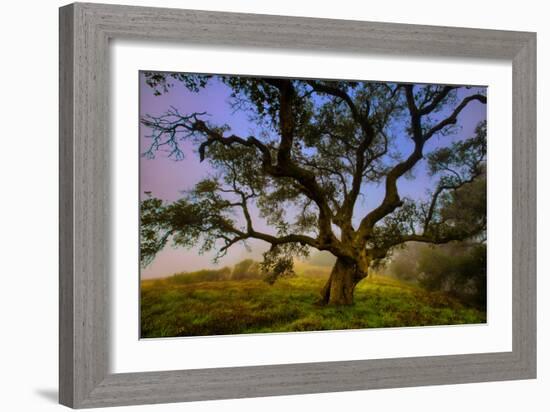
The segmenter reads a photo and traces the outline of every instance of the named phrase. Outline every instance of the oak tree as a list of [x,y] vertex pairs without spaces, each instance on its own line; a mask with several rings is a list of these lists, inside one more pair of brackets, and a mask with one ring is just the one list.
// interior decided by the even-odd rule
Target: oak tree
[[[252,239],[259,239],[270,244],[261,266],[273,279],[293,272],[294,257],[308,254],[311,249],[329,251],[337,259],[320,296],[322,304],[352,304],[355,286],[367,276],[373,265],[386,258],[393,249],[410,241],[440,244],[475,236],[486,229],[485,213],[472,213],[452,202],[454,192],[484,175],[486,156],[486,125],[482,121],[471,138],[453,140],[461,111],[474,102],[487,103],[483,89],[456,86],[242,77],[159,73],[145,73],[146,81],[156,94],[171,93],[173,83],[180,82],[191,92],[199,93],[213,81],[230,87],[232,109],[246,111],[258,134],[243,136],[232,133],[231,125],[213,124],[206,112],[182,112],[173,106],[160,116],[144,114],[140,122],[147,128],[150,144],[144,156],[154,156],[157,151],[166,149],[174,160],[185,158],[182,142],[192,142],[202,161],[208,161],[215,173],[199,182],[179,200],[169,203],[151,196],[141,202],[141,258],[145,265],[169,242],[182,247],[200,246],[202,251],[214,251],[221,258],[232,245]],[[428,195],[412,199],[400,195],[397,182],[404,178],[414,179],[415,167],[423,163],[436,182]],[[379,184],[383,191],[382,201],[368,211],[358,206],[360,197],[368,197],[373,184]],[[260,231],[255,225],[252,207],[271,227],[272,231]],[[436,145],[427,153],[427,143],[436,137],[451,140],[448,144]]]

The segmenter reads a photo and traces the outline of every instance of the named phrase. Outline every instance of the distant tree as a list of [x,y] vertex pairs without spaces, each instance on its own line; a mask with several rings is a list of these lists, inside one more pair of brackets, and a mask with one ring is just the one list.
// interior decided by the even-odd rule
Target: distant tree
[[259,265],[252,259],[246,259],[237,263],[234,267],[231,275],[231,279],[235,280],[252,279],[257,279],[262,277]]
[[[467,303],[472,303],[481,307],[486,305],[486,258],[485,231],[481,231],[477,235],[465,240],[454,241],[446,244],[434,245],[427,243],[407,243],[403,248],[394,251],[386,267],[389,274],[404,280],[417,282],[426,289],[449,292]],[[449,218],[453,218],[459,225],[468,220],[473,221],[480,221],[485,219],[486,213],[486,178],[484,173],[442,199],[442,207],[441,214]]]
[[486,307],[487,278],[486,244],[473,244],[457,253],[451,248],[426,248],[421,251],[418,263],[418,276],[420,285],[429,290],[441,290],[452,294],[464,301],[476,304],[481,307]]
[[204,269],[192,272],[182,272],[174,274],[170,280],[174,283],[182,284],[198,282],[208,282],[212,281],[229,280],[231,273],[231,269],[228,267],[223,267],[219,269]]
[[250,259],[246,259],[242,261],[241,261],[234,266],[232,273],[231,278],[235,280],[243,279],[247,276],[249,269],[253,264],[254,260]]
[[[172,82],[180,82],[192,92],[199,92],[212,81],[222,82],[232,90],[233,109],[246,111],[260,131],[254,136],[239,136],[232,133],[230,125],[217,125],[208,121],[207,113],[182,113],[173,107],[161,116],[143,115],[141,124],[150,130],[151,145],[144,155],[153,157],[158,150],[167,150],[173,159],[182,159],[184,155],[181,143],[187,141],[194,143],[202,161],[206,160],[218,173],[197,183],[195,187],[178,201],[166,204],[153,197],[142,202],[141,229],[142,233],[141,254],[143,262],[148,263],[171,238],[175,245],[189,247],[199,243],[202,251],[216,250],[219,258],[232,246],[250,239],[260,239],[271,245],[262,262],[262,269],[275,278],[293,273],[293,257],[307,255],[311,249],[329,252],[337,258],[330,276],[321,292],[320,301],[325,304],[352,304],[356,284],[366,277],[372,265],[385,258],[392,249],[408,241],[441,244],[474,236],[485,230],[485,218],[473,219],[446,205],[453,193],[483,173],[486,153],[486,124],[480,124],[474,136],[426,153],[427,142],[435,137],[453,135],[459,114],[472,102],[486,103],[486,96],[478,90],[455,86],[396,84],[372,82],[358,82],[148,73],[146,77],[148,83],[158,94],[169,92]],[[437,182],[428,200],[401,198],[397,182],[404,176],[412,177],[416,165],[425,157]],[[366,186],[381,183],[385,191],[381,202],[362,216],[358,215],[356,205]],[[254,225],[250,210],[252,203],[276,233],[260,232]],[[293,216],[286,212],[290,209],[298,212]],[[398,144],[399,139],[405,139],[407,144]],[[243,225],[235,216],[241,214]]]
[[395,250],[391,255],[391,259],[386,262],[382,270],[386,273],[401,280],[412,282],[418,282],[418,262],[420,251],[429,246],[424,243],[409,242],[403,245],[399,250]]

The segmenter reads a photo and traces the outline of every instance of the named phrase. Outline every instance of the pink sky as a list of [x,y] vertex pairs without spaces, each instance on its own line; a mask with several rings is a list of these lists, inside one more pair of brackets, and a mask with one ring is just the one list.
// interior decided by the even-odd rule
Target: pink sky
[[[171,106],[177,107],[182,113],[208,111],[217,122],[231,124],[235,133],[247,134],[251,132],[247,118],[243,113],[232,114],[228,108],[227,99],[229,98],[228,89],[224,87],[209,87],[198,93],[191,93],[179,84],[175,84],[169,92],[160,96],[154,96],[151,89],[143,80],[143,76],[140,76],[140,114],[161,115]],[[153,196],[169,201],[175,201],[181,197],[181,191],[189,190],[200,180],[209,175],[212,171],[207,162],[201,163],[191,144],[187,142],[182,145],[186,157],[180,161],[168,159],[166,153],[157,153],[154,159],[140,157],[140,195],[147,191],[151,191]],[[200,255],[196,249],[189,250],[181,248],[175,249],[169,245],[160,252],[151,264],[141,270],[141,278],[165,277],[181,271],[192,271],[205,268],[215,268],[233,265],[239,261],[248,258],[259,260],[269,245],[259,240],[249,240],[249,245],[253,251],[248,251],[243,245],[238,244],[229,249],[228,254],[215,265],[212,261],[215,252]],[[140,148],[142,153],[148,148],[149,141],[146,137],[148,130],[140,125]],[[255,214],[254,219],[258,228],[265,231],[269,230]]]

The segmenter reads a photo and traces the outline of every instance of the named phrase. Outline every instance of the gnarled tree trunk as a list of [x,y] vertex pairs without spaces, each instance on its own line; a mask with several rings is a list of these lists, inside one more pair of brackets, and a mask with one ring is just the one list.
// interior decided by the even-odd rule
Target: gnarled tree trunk
[[327,282],[321,292],[321,304],[336,305],[349,305],[353,304],[353,300],[354,290],[358,282],[367,276],[366,272],[360,270],[357,262],[351,259],[338,258],[334,266]]

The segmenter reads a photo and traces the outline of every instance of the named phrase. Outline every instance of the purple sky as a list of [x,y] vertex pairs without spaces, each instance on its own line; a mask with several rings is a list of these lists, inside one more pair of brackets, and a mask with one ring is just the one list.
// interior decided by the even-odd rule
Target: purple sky
[[[166,93],[155,97],[152,89],[145,83],[143,73],[140,73],[140,117],[146,114],[159,115],[164,113],[172,106],[183,114],[194,112],[207,112],[210,116],[209,120],[214,124],[227,124],[231,126],[231,133],[244,136],[254,134],[257,126],[248,120],[246,113],[232,111],[228,102],[230,91],[228,87],[215,80],[198,93],[190,92],[178,82]],[[182,161],[176,161],[168,157],[167,153],[157,152],[153,159],[140,157],[140,195],[147,191],[151,192],[153,196],[168,201],[174,201],[182,197],[181,192],[190,189],[200,180],[211,174],[212,170],[207,161],[201,163],[195,150],[189,141],[181,145],[186,156]],[[178,272],[232,265],[245,258],[253,258],[259,260],[263,251],[269,246],[262,241],[250,239],[251,253],[242,245],[238,244],[229,249],[227,255],[216,264],[211,263],[215,252],[199,255],[198,248],[190,249],[174,248],[169,244],[160,252],[149,266],[140,270],[142,278],[164,277]],[[428,153],[436,147],[446,145],[453,141],[471,137],[479,121],[486,119],[486,106],[476,101],[468,105],[458,118],[458,123],[461,127],[454,136],[435,137],[427,143],[424,152]],[[421,161],[414,169],[414,180],[401,178],[398,185],[401,196],[416,199],[425,196],[427,190],[433,188],[435,181],[426,172],[425,161]],[[356,220],[380,203],[384,194],[382,187],[372,184],[366,186],[361,192],[369,195],[359,198],[355,214]],[[147,150],[150,140],[145,137],[151,132],[140,124],[140,149],[142,153]],[[401,153],[409,153],[413,147],[409,139],[396,139]],[[254,225],[259,230],[271,232],[265,223],[253,212]],[[459,97],[473,93],[473,90],[459,90]]]

